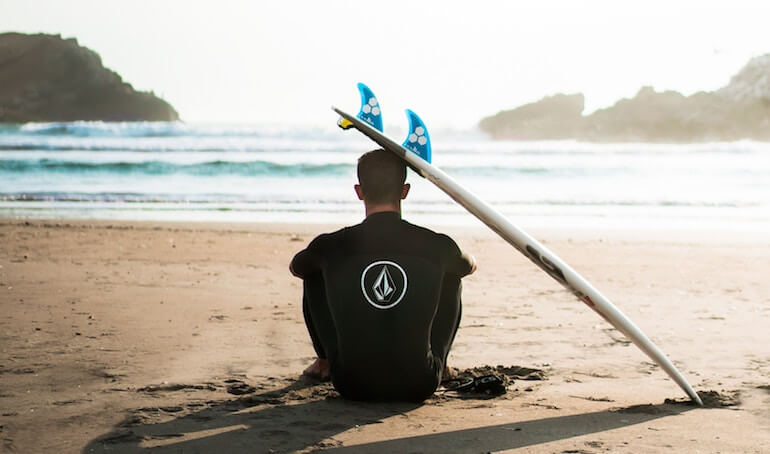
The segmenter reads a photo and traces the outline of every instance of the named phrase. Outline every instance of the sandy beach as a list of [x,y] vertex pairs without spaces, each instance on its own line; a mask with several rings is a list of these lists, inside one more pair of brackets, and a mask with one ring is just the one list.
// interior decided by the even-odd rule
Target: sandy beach
[[477,273],[465,279],[463,320],[449,362],[459,370],[491,366],[509,378],[508,393],[498,397],[440,392],[423,404],[368,404],[342,400],[330,385],[299,378],[314,356],[300,310],[301,282],[288,273],[288,261],[317,234],[340,226],[249,224],[183,224],[147,222],[19,221],[4,219],[0,225],[0,452],[134,452],[152,447],[154,452],[457,452],[480,453],[497,451],[575,453],[626,452],[770,452],[770,234],[645,231],[537,231],[531,232],[608,296],[661,347],[699,392],[710,392],[709,409],[690,406],[683,392],[635,346],[507,244],[484,229],[446,229],[480,264]]

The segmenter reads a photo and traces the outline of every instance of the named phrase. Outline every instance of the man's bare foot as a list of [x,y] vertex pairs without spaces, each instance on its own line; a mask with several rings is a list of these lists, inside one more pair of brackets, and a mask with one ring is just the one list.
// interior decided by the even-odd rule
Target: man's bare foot
[[317,358],[312,364],[303,371],[303,375],[312,378],[317,379],[321,381],[326,381],[330,380],[330,369],[329,365],[328,360],[319,358]]
[[442,375],[441,382],[456,379],[460,371],[456,368],[445,365],[443,371],[442,370]]

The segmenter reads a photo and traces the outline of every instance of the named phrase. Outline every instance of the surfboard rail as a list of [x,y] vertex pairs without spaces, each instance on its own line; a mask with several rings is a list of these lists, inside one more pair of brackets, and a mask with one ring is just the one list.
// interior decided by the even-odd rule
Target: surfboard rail
[[360,132],[385,149],[401,157],[411,168],[430,181],[553,278],[622,333],[668,374],[693,401],[702,406],[701,399],[685,378],[663,352],[619,309],[591,284],[564,261],[534,238],[511,222],[494,208],[465,188],[440,169],[429,163],[368,124],[340,109],[333,107],[331,108]]

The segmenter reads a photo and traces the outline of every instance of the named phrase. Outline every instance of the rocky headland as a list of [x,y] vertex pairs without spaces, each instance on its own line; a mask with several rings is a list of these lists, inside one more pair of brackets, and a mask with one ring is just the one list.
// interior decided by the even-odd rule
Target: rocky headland
[[0,122],[13,123],[67,121],[176,121],[180,116],[170,104],[151,93],[137,91],[119,75],[103,66],[100,56],[95,52],[79,45],[76,39],[63,39],[60,35],[4,33],[0,35]]
[[656,92],[652,87],[642,87],[633,98],[621,100],[609,108],[601,109],[589,115],[584,115],[584,96],[580,94],[558,94],[482,119],[479,127],[496,139],[532,140],[550,140],[573,139],[598,142],[677,142],[731,141],[745,139],[770,141],[770,54],[752,58],[724,87],[712,92],[699,92],[687,97],[675,91]]

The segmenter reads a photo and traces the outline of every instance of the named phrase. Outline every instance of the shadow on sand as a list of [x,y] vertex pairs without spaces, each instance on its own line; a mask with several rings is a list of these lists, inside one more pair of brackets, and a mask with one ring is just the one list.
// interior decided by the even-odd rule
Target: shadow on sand
[[[685,412],[694,408],[680,405],[643,405],[575,415],[562,416],[396,439],[346,447],[332,439],[335,435],[358,427],[381,423],[384,419],[409,412],[420,405],[407,403],[363,403],[344,400],[327,384],[318,384],[299,380],[280,389],[224,401],[190,404],[186,407],[139,408],[111,432],[92,441],[83,449],[82,453],[119,453],[143,451],[148,448],[153,452],[167,453],[221,452],[236,453],[313,451],[386,453],[401,452],[440,452],[475,453],[519,448],[619,428]],[[160,421],[157,414],[162,414],[174,419]]]

